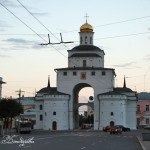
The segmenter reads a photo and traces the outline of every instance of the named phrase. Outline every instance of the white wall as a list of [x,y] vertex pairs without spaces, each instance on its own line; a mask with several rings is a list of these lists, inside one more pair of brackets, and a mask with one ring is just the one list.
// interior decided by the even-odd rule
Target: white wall
[[[41,100],[36,100],[37,115],[36,116],[36,129],[52,130],[52,125],[53,121],[56,121],[57,123],[57,130],[67,130],[69,129],[68,112],[68,107],[69,95],[44,95],[41,102]],[[43,114],[43,121],[40,121],[39,119],[39,115],[42,114]],[[43,109],[41,110],[39,110],[39,105],[43,104]],[[53,115],[53,112],[56,112],[56,115]]]
[[[125,96],[117,95],[105,95],[107,96],[102,95],[104,96],[99,96],[100,101],[99,106],[100,104],[100,120],[99,129],[102,130],[102,128],[108,125],[110,125],[110,121],[114,121],[115,125],[125,125],[126,119],[125,115],[126,109],[125,102],[126,104],[125,99],[126,97]],[[113,112],[113,115],[111,115],[111,112]]]

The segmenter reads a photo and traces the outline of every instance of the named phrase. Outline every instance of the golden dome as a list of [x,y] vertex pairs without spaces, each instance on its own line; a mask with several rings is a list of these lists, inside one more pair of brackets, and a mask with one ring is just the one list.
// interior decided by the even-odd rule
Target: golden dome
[[80,27],[80,32],[93,32],[93,27],[89,24],[87,22]]

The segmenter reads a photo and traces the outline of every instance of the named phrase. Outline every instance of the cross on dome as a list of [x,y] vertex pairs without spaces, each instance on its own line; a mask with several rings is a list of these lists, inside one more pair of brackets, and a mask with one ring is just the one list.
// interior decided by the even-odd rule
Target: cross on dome
[[88,17],[87,12],[85,16],[84,16],[86,19],[86,24],[87,22],[87,18],[89,18],[89,15]]
[[87,18],[90,17],[86,14],[84,17],[86,18],[86,23],[83,24],[80,28],[80,32],[93,32],[93,27],[88,23],[87,22]]

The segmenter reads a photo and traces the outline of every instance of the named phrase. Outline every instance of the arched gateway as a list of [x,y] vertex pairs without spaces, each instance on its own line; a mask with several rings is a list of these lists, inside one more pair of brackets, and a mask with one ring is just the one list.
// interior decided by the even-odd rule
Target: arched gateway
[[[98,47],[93,45],[93,34],[94,36],[93,27],[89,24],[87,22],[81,26],[79,34],[80,44],[68,51],[68,67],[64,68],[59,68],[55,69],[57,76],[57,87],[50,87],[50,82],[48,79],[48,86],[38,91],[35,98],[37,111],[36,116],[36,128],[49,129],[53,130],[55,126],[52,120],[57,120],[57,130],[72,130],[78,128],[78,107],[82,104],[78,104],[78,95],[80,90],[85,87],[92,87],[94,92],[94,130],[101,130],[105,126],[110,124],[110,119],[115,120],[115,124],[121,124],[129,127],[136,130],[136,93],[130,89],[126,88],[126,84],[121,88],[114,88],[115,76],[115,72],[113,68],[104,68],[104,51]],[[43,105],[42,110],[39,109],[39,105]],[[50,128],[53,123],[53,129]]]
[[76,85],[75,86],[73,89],[73,96],[72,94],[73,98],[73,116],[74,128],[79,128],[79,107],[83,105],[85,105],[90,106],[90,105],[88,102],[87,104],[83,103],[79,103],[79,94],[80,90],[86,87],[91,87],[89,84],[85,83],[80,83]]

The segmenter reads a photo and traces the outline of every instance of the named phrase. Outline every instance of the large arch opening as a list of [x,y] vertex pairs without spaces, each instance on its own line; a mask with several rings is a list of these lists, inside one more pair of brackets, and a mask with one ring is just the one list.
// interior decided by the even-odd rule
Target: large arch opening
[[73,118],[74,128],[77,129],[82,128],[83,126],[84,120],[86,120],[86,121],[92,118],[93,121],[89,121],[93,126],[94,118],[94,90],[89,84],[85,83],[80,83],[76,85],[73,90]]

